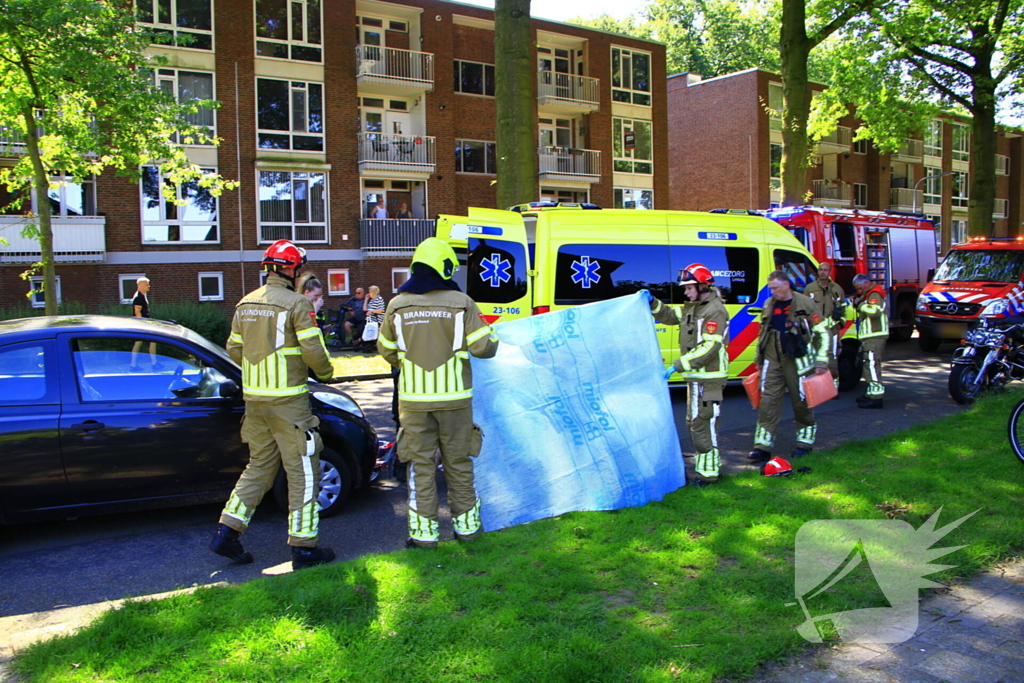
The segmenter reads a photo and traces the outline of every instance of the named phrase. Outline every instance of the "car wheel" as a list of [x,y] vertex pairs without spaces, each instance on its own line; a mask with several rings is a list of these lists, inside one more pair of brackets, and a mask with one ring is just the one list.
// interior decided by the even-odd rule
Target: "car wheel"
[[[339,513],[347,503],[350,497],[352,488],[352,477],[349,466],[344,457],[331,449],[325,448],[320,452],[320,478],[318,499],[321,518],[329,517]],[[283,510],[288,510],[288,494],[287,477],[283,469],[278,474],[274,487],[275,500]]]
[[890,340],[897,342],[905,342],[911,340],[914,330],[914,305],[908,298],[902,297],[897,304],[896,319],[901,324],[890,329]]

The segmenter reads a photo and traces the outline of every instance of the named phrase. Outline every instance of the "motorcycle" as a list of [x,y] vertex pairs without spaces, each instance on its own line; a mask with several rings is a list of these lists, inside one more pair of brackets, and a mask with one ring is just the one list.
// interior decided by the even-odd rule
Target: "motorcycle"
[[963,345],[954,352],[948,384],[951,397],[959,404],[971,404],[984,391],[998,389],[1012,381],[1024,379],[1024,325],[1017,323],[1007,325],[999,323],[995,316],[1005,315],[1007,304],[1005,299],[1000,299],[988,305],[982,313],[980,326],[969,331]]

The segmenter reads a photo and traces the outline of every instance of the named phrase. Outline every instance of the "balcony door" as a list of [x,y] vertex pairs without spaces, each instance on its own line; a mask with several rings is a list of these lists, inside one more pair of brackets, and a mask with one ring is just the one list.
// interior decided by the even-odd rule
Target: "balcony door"
[[545,76],[546,80],[541,83],[550,83],[554,88],[555,96],[561,99],[571,99],[572,94],[571,85],[571,78],[572,70],[570,50],[542,44],[538,49],[538,72],[549,72]]
[[561,119],[541,118],[538,121],[539,139],[539,147],[557,147],[570,148],[573,146],[572,123],[571,119]]
[[383,20],[375,18],[365,17],[361,17],[360,20],[361,25],[357,26],[357,43],[364,46],[364,58],[370,60],[379,60],[383,59],[383,50],[378,48],[385,48],[385,31],[383,25]]

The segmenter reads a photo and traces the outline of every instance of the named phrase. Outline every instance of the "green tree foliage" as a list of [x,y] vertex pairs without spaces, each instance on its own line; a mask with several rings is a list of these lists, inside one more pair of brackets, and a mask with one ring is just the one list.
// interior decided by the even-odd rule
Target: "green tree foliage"
[[[137,180],[142,164],[156,164],[174,185],[195,179],[215,196],[238,185],[215,174],[204,174],[172,139],[187,143],[213,143],[206,130],[190,124],[186,117],[202,106],[217,106],[215,102],[201,101],[179,104],[156,87],[149,69],[163,62],[145,55],[151,37],[136,26],[129,4],[95,0],[0,0],[0,128],[25,142],[25,152],[14,166],[0,168],[0,182],[16,193],[35,192],[37,219],[22,233],[40,240],[42,259],[33,269],[43,269],[44,291],[54,291],[51,210],[47,195],[53,175],[70,176],[77,180],[109,170]],[[56,297],[46,297],[46,314],[57,314]],[[173,200],[173,186],[164,189]]]
[[835,88],[825,95],[833,114],[839,100],[857,105],[858,116],[866,122],[861,137],[871,137],[880,148],[893,152],[908,134],[921,131],[930,118],[943,110],[961,111],[971,116],[969,227],[970,235],[991,235],[995,198],[996,122],[1000,101],[1020,92],[1024,82],[1024,0],[910,0],[875,11],[867,18],[849,25],[849,38],[832,60]]
[[536,73],[535,38],[530,15],[530,0],[495,0],[495,69],[497,173],[498,177],[497,192],[498,207],[503,208],[535,200],[537,195],[537,141],[535,134],[534,94]]

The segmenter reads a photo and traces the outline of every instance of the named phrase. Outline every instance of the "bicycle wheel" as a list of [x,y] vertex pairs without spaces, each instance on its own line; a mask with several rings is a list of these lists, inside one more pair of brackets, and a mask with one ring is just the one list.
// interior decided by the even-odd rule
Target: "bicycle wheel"
[[1024,397],[1016,403],[1011,414],[1008,423],[1008,433],[1010,444],[1016,456],[1021,463],[1024,464]]

